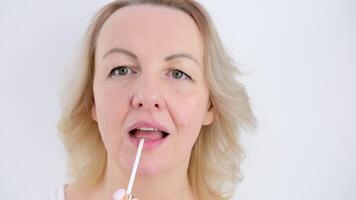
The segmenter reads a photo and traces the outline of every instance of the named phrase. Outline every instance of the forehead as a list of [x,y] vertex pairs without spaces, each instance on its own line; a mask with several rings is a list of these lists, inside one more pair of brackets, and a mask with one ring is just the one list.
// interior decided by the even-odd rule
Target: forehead
[[190,53],[199,58],[202,54],[202,39],[197,26],[192,18],[187,14],[177,9],[153,5],[134,5],[122,8],[112,14],[108,20],[104,24],[99,34],[97,42],[97,55],[102,56],[106,51],[116,47],[127,48],[139,55],[143,55],[148,52],[157,54],[182,53]]

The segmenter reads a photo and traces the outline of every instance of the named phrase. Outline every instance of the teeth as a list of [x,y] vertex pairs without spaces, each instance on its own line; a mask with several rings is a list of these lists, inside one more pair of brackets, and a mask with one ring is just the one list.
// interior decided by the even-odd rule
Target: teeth
[[143,131],[157,131],[159,130],[154,128],[140,127],[142,128],[138,128],[138,130]]

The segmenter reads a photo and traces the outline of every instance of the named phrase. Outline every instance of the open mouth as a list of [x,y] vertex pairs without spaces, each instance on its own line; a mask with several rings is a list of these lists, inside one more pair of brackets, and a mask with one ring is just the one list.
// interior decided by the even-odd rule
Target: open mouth
[[146,140],[156,140],[168,137],[170,134],[164,131],[158,130],[160,129],[150,128],[143,127],[139,128],[135,128],[129,131],[129,135],[132,137],[135,137],[140,139],[142,138]]

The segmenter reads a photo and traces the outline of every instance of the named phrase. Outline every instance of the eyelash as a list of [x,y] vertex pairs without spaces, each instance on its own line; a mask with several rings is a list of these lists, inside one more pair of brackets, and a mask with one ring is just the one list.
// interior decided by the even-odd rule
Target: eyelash
[[128,74],[121,75],[119,74],[114,74],[116,70],[123,69],[127,69],[133,73],[137,73],[136,71],[132,70],[132,67],[131,66],[127,66],[123,65],[124,66],[118,66],[113,68],[110,72],[108,76],[108,77],[117,76],[123,76]]
[[[177,69],[170,69],[169,74],[171,74],[176,71],[177,72],[184,74],[182,75],[189,79],[192,80],[193,80],[191,76],[181,70]],[[178,79],[176,80],[181,80],[185,78],[180,78],[182,79]]]
[[[136,71],[132,70],[132,66],[128,66],[122,65],[123,66],[118,66],[113,68],[110,72],[108,76],[109,77],[115,76],[114,72],[117,70],[125,68],[126,69],[127,69],[133,73],[137,73]],[[192,77],[186,73],[181,70],[173,68],[171,69],[169,69],[169,74],[171,74],[176,71],[177,72],[184,74],[182,75],[189,79],[193,81]],[[122,75],[118,74],[115,75],[118,76],[123,76],[128,74],[126,74]],[[176,80],[181,80],[185,78],[180,78],[182,79],[178,79]]]

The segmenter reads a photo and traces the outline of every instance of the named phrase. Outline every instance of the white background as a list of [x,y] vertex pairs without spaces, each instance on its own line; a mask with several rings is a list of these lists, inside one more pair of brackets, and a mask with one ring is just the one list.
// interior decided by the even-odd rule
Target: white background
[[[203,0],[202,3],[207,7],[217,26],[226,47],[247,75],[241,79],[251,96],[254,111],[259,121],[257,131],[243,134],[242,142],[245,147],[247,156],[243,165],[245,179],[237,188],[235,200],[356,200],[356,97],[355,93],[356,79],[356,2],[352,0],[282,0],[214,1]],[[63,71],[95,11],[108,1],[92,0],[72,1],[68,0],[56,1],[35,0],[29,1],[21,1],[0,0],[0,195],[0,199],[27,199],[32,196],[62,184],[65,180],[65,153],[60,141],[56,134],[56,125],[59,115],[58,101],[59,97],[59,86]]]

